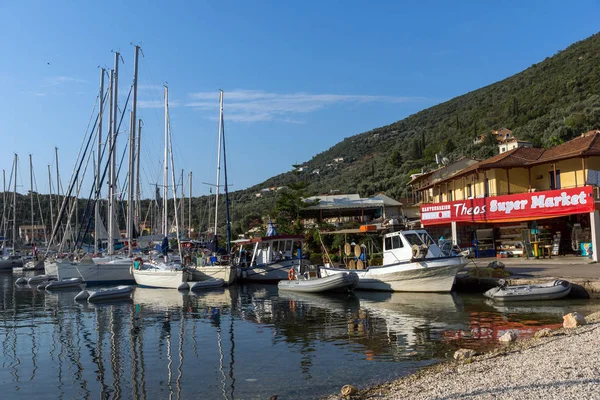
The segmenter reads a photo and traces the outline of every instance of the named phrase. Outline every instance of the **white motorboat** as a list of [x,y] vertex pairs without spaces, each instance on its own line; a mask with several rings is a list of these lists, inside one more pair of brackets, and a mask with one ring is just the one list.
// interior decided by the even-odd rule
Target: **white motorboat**
[[312,276],[309,274],[304,274],[296,277],[295,274],[290,274],[290,279],[281,281],[278,284],[278,289],[289,291],[311,293],[317,293],[330,291],[337,292],[346,292],[351,291],[358,286],[359,279],[356,273],[351,271],[339,274],[335,274],[325,277]]
[[192,284],[190,288],[192,291],[197,291],[209,289],[216,288],[224,286],[225,282],[223,279],[214,278],[210,278],[202,281],[193,282],[193,286]]
[[568,295],[571,290],[571,285],[568,281],[562,280],[555,280],[544,284],[516,285],[510,286],[505,280],[499,280],[500,286],[491,289],[485,292],[484,296],[494,300],[503,302],[510,301],[522,301],[545,300],[559,299]]
[[105,301],[120,299],[125,299],[130,298],[134,288],[133,286],[117,286],[117,287],[98,290],[94,291],[90,291],[84,290],[75,296],[75,300],[88,300],[88,302]]
[[[302,270],[309,264],[309,260],[307,260],[294,256],[295,249],[302,249],[303,236],[299,235],[276,235],[256,238],[243,242],[237,242],[240,246],[240,250],[237,256],[239,268],[238,270],[239,278],[244,281],[259,282],[276,282],[288,279],[288,271],[291,269]],[[253,245],[252,254],[248,253],[246,254],[244,246]]]
[[56,280],[48,282],[49,283],[39,285],[38,288],[39,289],[53,290],[71,288],[76,287],[80,287],[83,282],[82,278],[70,278],[63,280]]
[[165,263],[157,260],[149,261],[141,261],[137,259],[138,264],[136,269],[135,263],[132,270],[135,281],[139,286],[153,288],[168,288],[184,290],[189,288],[189,284],[187,283],[190,279],[190,275],[186,270],[182,268],[181,264],[172,262]]
[[[355,271],[359,278],[358,289],[385,291],[416,292],[450,292],[454,283],[456,275],[467,263],[467,259],[463,255],[451,256],[445,255],[425,230],[407,230],[387,233],[384,238],[384,249],[383,266],[369,266]],[[348,272],[348,269],[329,266],[320,266],[320,273],[322,277]]]

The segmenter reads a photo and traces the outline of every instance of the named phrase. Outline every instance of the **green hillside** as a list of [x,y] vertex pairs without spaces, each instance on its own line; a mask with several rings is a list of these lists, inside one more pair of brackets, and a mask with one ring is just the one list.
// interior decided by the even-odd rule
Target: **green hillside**
[[[585,131],[600,127],[600,34],[595,34],[513,76],[419,112],[395,123],[352,136],[307,161],[308,171],[280,174],[259,185],[233,194],[235,218],[274,205],[265,198],[256,199],[254,195],[262,188],[280,186],[301,180],[307,183],[307,193],[314,194],[338,190],[342,193],[358,192],[365,197],[380,191],[397,198],[408,196],[406,185],[411,173],[434,167],[435,154],[439,153],[451,160],[463,155],[483,159],[498,152],[493,140],[487,140],[481,145],[472,144],[476,137],[502,127],[511,128],[517,138],[532,141],[537,147],[549,147],[566,141]],[[336,157],[344,157],[343,162],[328,166]],[[319,174],[313,173],[318,168]]]
[[[463,155],[482,159],[493,155],[497,150],[491,137],[479,146],[472,143],[475,137],[503,127],[510,128],[519,139],[530,140],[537,146],[548,147],[568,140],[585,131],[600,127],[600,33],[567,48],[513,76],[422,111],[389,125],[349,137],[331,148],[316,155],[306,162],[307,171],[283,173],[245,190],[237,191],[231,194],[233,230],[238,233],[246,229],[253,220],[274,210],[278,192],[269,192],[260,197],[255,196],[263,188],[282,186],[301,181],[306,183],[305,193],[309,195],[329,192],[335,189],[341,193],[357,193],[367,197],[381,191],[396,199],[409,195],[406,185],[412,173],[435,166],[434,158],[436,153],[453,160]],[[208,198],[202,197],[193,200],[193,220],[195,227],[207,221]],[[343,162],[333,162],[337,157],[343,157]]]

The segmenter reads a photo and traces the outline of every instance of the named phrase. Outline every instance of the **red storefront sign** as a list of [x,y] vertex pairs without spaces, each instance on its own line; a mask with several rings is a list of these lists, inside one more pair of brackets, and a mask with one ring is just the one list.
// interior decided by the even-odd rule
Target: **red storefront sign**
[[592,212],[594,208],[593,187],[589,186],[584,187],[555,190],[480,198],[449,202],[425,204],[420,206],[422,225],[430,225],[457,222],[504,222],[540,218],[547,218],[566,215]]

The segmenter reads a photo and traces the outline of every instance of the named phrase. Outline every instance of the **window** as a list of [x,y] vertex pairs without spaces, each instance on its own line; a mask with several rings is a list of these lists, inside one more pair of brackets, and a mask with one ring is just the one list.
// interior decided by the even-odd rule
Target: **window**
[[490,182],[488,178],[485,178],[485,182],[484,189],[485,191],[484,196],[487,197],[488,197],[491,191],[490,188]]
[[468,198],[472,197],[472,186],[471,184],[467,184],[466,188],[467,196]]
[[550,189],[552,190],[561,188],[560,171],[561,170],[556,170],[556,183],[555,181],[555,177],[554,170],[550,171],[549,170],[550,180]]
[[399,236],[398,235],[392,237],[392,246],[394,249],[398,248],[402,248],[403,246],[403,244]]
[[391,250],[392,248],[392,238],[390,237],[386,237],[385,240],[385,250]]
[[288,241],[286,241],[285,247],[285,251],[287,252],[291,252],[292,250],[292,241],[290,240]]
[[448,192],[448,201],[453,201],[453,192],[454,191],[450,190]]
[[408,242],[411,246],[415,245],[415,244],[420,246],[421,244],[422,246],[423,242],[417,234],[411,233],[413,234],[405,234],[404,236]]

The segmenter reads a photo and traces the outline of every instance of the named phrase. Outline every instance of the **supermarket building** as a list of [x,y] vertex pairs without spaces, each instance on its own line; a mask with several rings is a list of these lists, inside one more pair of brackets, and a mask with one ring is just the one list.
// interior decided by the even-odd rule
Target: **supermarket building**
[[435,237],[449,239],[462,248],[472,248],[477,257],[530,255],[535,256],[546,256],[570,254],[586,255],[598,261],[599,236],[600,222],[600,131],[590,131],[566,143],[547,149],[519,147],[480,162],[471,162],[469,166],[443,174],[438,170],[416,176],[409,183],[413,189],[413,201],[420,206],[420,221]]

